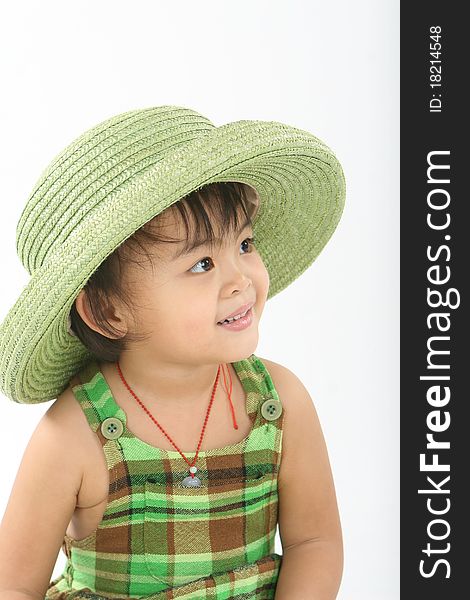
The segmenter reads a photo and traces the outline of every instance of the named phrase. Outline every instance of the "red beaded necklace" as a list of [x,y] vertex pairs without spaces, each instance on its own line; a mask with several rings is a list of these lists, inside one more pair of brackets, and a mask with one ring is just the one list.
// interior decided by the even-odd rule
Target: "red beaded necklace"
[[[133,391],[126,381],[123,375],[118,361],[116,364],[119,375],[123,383],[145,412],[159,428],[185,460],[189,466],[190,475],[183,480],[182,485],[186,487],[200,487],[201,483],[198,477],[194,475],[197,471],[197,467],[195,465],[205,431],[218,383],[221,365],[219,365],[210,400],[200,437],[195,456],[191,464],[188,460],[177,446]],[[232,379],[230,371],[225,364],[230,380],[230,390],[227,390],[225,374],[223,370],[224,382],[224,386],[228,396],[230,404],[234,426],[235,429],[238,429],[233,405],[231,397],[232,389]]]

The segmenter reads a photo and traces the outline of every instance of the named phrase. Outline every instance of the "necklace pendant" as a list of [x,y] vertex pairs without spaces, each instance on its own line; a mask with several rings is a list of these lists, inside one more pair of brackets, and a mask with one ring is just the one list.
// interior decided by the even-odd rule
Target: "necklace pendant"
[[201,487],[201,482],[198,477],[187,476],[182,482],[183,487]]
[[201,481],[198,477],[194,477],[194,473],[197,473],[197,467],[193,465],[189,468],[189,472],[193,474],[188,476],[183,479],[182,483],[184,487],[201,487]]

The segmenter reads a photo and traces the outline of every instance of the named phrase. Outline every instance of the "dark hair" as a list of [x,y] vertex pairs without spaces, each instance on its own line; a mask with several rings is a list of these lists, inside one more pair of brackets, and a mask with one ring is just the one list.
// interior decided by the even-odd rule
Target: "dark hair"
[[[227,232],[236,231],[240,224],[240,206],[245,219],[251,220],[252,214],[245,184],[237,182],[219,182],[206,185],[192,192],[146,223],[126,240],[102,262],[84,286],[85,298],[94,321],[109,337],[93,330],[80,317],[74,301],[70,314],[72,331],[96,358],[102,361],[116,362],[123,351],[132,343],[146,340],[150,335],[149,331],[141,333],[131,328],[125,333],[115,328],[107,319],[108,300],[113,299],[129,308],[129,314],[134,314],[135,300],[125,284],[124,277],[127,267],[131,262],[142,266],[142,261],[132,259],[132,254],[138,255],[146,254],[153,268],[152,254],[155,255],[160,243],[176,243],[181,240],[163,236],[158,229],[161,215],[170,211],[175,211],[175,217],[178,213],[185,226],[185,247],[190,247],[194,244],[205,243],[212,247],[214,242],[216,233],[212,227],[211,218],[218,224],[219,231]],[[191,220],[195,226],[190,227]]]

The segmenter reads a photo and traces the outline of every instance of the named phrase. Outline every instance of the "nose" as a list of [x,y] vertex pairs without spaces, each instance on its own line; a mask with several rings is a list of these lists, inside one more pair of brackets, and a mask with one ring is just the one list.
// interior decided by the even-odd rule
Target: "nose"
[[237,292],[243,292],[252,285],[252,280],[249,274],[247,273],[245,268],[239,263],[232,263],[232,266],[227,266],[226,270],[224,274],[223,295],[228,297]]

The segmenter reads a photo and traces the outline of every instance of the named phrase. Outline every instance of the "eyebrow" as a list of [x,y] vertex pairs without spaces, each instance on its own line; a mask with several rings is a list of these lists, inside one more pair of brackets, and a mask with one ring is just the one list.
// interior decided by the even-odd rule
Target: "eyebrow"
[[[200,247],[205,245],[209,242],[206,240],[193,240],[192,242],[186,241],[186,244],[181,248],[173,255],[173,259],[177,259],[185,255],[190,253]],[[236,233],[237,238],[249,225],[251,228],[252,224],[251,219],[248,217]],[[223,239],[218,237],[215,240],[215,246],[218,247],[223,243]]]

